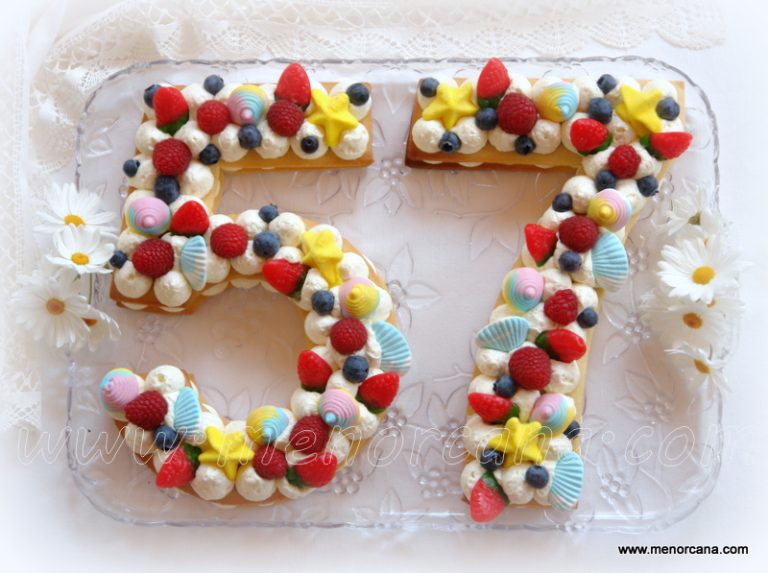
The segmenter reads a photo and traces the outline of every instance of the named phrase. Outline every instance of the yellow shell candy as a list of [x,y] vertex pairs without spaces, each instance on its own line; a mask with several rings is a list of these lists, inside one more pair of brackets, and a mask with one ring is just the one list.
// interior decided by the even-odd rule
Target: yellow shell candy
[[342,314],[346,317],[359,318],[357,319],[368,317],[375,311],[379,304],[380,298],[379,288],[371,281],[365,278],[359,277],[355,277],[344,282],[339,291],[340,305]]
[[569,119],[576,113],[578,106],[578,93],[573,85],[563,82],[556,82],[545,87],[538,96],[535,102],[537,108],[541,116],[545,119],[560,123]]
[[251,439],[258,444],[265,444],[274,442],[291,422],[283,409],[268,405],[259,407],[251,411],[246,420],[246,431]]

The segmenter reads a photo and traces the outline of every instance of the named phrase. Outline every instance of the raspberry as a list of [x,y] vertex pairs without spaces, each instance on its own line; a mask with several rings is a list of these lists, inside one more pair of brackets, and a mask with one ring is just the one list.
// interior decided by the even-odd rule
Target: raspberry
[[168,405],[165,399],[161,393],[156,391],[144,391],[125,406],[125,416],[129,422],[145,430],[153,431],[161,425],[168,410]]
[[617,147],[613,150],[608,160],[608,166],[611,172],[619,179],[634,178],[641,161],[640,157],[634,148],[630,145],[624,144]]
[[292,429],[289,440],[290,445],[296,450],[305,453],[318,453],[324,449],[330,435],[330,429],[323,419],[320,415],[309,415],[298,420]]
[[556,323],[565,326],[576,320],[578,313],[578,300],[574,292],[570,289],[563,289],[557,291],[544,302],[544,312],[546,316]]
[[132,255],[131,260],[136,270],[143,275],[153,278],[159,278],[172,270],[174,262],[174,251],[172,246],[164,240],[156,239],[149,239],[140,243]]
[[285,453],[280,450],[269,445],[263,445],[257,449],[252,463],[254,469],[259,476],[265,479],[279,479],[285,475],[288,467],[286,459]]
[[580,154],[592,154],[607,148],[613,138],[605,125],[593,119],[585,118],[576,120],[571,126],[570,133],[571,144]]
[[591,249],[594,245],[599,235],[599,229],[596,223],[591,219],[585,216],[576,215],[562,221],[558,229],[559,240],[570,249],[579,253],[585,252]]
[[200,129],[204,132],[210,135],[214,135],[223,131],[228,125],[230,116],[228,106],[217,100],[209,100],[200,105],[197,111],[197,122]]
[[535,104],[531,99],[520,93],[513,92],[508,94],[503,97],[497,108],[498,126],[507,133],[519,135],[524,135],[528,133],[533,129],[538,117],[538,113]]
[[509,362],[509,371],[511,376],[517,385],[528,390],[541,390],[549,384],[551,375],[551,366],[550,359],[547,353],[540,348],[532,347],[523,347],[516,350],[511,356]]
[[398,390],[399,384],[399,378],[398,374],[391,372],[385,372],[370,377],[363,381],[358,390],[357,395],[357,399],[361,402],[373,413],[379,413],[388,407],[394,400]]
[[296,464],[293,468],[290,468],[286,477],[289,482],[300,487],[321,487],[329,483],[334,477],[337,465],[337,459],[335,455],[329,452],[321,452],[323,453],[314,454]]
[[209,229],[209,218],[205,206],[197,201],[191,200],[183,204],[173,215],[170,228],[173,233],[186,236],[202,235]]
[[272,104],[267,112],[267,121],[270,128],[279,135],[286,137],[292,136],[298,132],[304,120],[304,114],[298,106],[290,101],[286,100],[279,100]]
[[192,156],[191,152],[185,143],[178,139],[170,138],[156,143],[153,153],[152,161],[159,175],[170,176],[178,176],[184,173],[191,162]]
[[234,223],[227,223],[214,229],[211,234],[210,241],[211,248],[216,255],[226,259],[231,259],[242,255],[247,249],[248,236],[244,228]]
[[360,320],[353,318],[344,318],[335,323],[332,327],[330,333],[330,338],[333,348],[342,354],[347,355],[352,354],[362,349],[366,343],[368,334],[366,328]]

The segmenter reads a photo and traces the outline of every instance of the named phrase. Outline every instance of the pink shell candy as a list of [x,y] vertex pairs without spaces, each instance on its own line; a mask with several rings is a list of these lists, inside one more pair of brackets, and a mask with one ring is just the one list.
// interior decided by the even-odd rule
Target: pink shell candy
[[170,227],[171,219],[171,211],[167,204],[163,201],[155,197],[148,196],[137,199],[131,203],[126,213],[127,224],[131,229],[140,234],[151,236],[159,236],[166,232]]

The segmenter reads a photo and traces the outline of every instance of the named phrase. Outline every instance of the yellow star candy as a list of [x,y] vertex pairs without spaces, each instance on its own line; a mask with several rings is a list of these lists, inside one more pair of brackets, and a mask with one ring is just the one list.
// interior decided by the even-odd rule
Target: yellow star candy
[[438,85],[435,98],[422,112],[422,118],[426,120],[440,119],[445,129],[450,130],[456,125],[460,118],[474,115],[480,109],[472,100],[473,85],[469,82],[465,82],[460,86],[454,87],[442,82]]
[[312,89],[311,94],[315,110],[307,117],[307,121],[324,128],[326,141],[330,147],[338,145],[343,132],[354,128],[360,123],[349,110],[349,96],[344,92],[331,97],[323,91],[318,89]]
[[540,422],[521,423],[518,418],[512,417],[507,421],[501,434],[492,437],[488,443],[488,447],[504,453],[504,467],[509,467],[517,463],[528,461],[538,464],[545,458],[539,446],[539,441],[541,426]]
[[305,254],[302,262],[307,265],[317,268],[320,273],[328,283],[330,287],[336,286],[342,283],[338,269],[338,264],[342,260],[343,254],[336,241],[336,237],[330,229],[324,229],[318,232],[309,230],[305,232],[302,239],[302,246]]
[[236,432],[225,434],[215,426],[210,426],[205,429],[207,440],[207,446],[198,458],[201,463],[206,463],[220,467],[231,481],[235,480],[238,468],[242,464],[247,464],[254,458],[255,452],[245,444],[245,435],[241,432]]
[[623,101],[615,106],[615,112],[632,127],[639,138],[653,132],[660,132],[663,127],[661,119],[656,112],[656,106],[663,97],[663,93],[658,90],[652,90],[648,92],[639,91],[627,85],[623,85],[620,89]]

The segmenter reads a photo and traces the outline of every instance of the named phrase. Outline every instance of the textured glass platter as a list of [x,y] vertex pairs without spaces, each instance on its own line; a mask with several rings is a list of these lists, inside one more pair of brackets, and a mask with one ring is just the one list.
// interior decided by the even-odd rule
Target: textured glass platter
[[[221,212],[234,213],[270,202],[314,220],[331,223],[372,260],[389,284],[402,328],[412,344],[415,366],[402,382],[399,397],[367,450],[341,471],[331,484],[300,500],[263,507],[230,507],[154,487],[154,474],[134,459],[99,406],[96,391],[102,374],[117,365],[143,372],[163,362],[178,365],[194,373],[210,403],[222,414],[242,418],[257,404],[286,405],[295,386],[295,358],[304,346],[301,317],[290,303],[261,289],[231,290],[207,301],[192,316],[164,316],[118,309],[106,295],[110,279],[96,282],[95,301],[121,323],[124,337],[95,353],[75,356],[70,369],[68,460],[77,486],[96,508],[115,519],[140,524],[259,526],[335,526],[462,529],[471,527],[617,531],[636,532],[665,527],[687,516],[710,492],[718,476],[722,448],[721,399],[690,388],[638,318],[637,303],[654,282],[652,270],[662,243],[657,230],[673,195],[704,185],[718,189],[717,128],[705,94],[685,74],[658,61],[632,58],[594,60],[508,60],[508,67],[531,77],[611,74],[685,81],[687,126],[694,136],[693,145],[662,182],[662,192],[647,205],[627,243],[633,275],[621,291],[606,295],[591,352],[582,448],[586,464],[585,490],[577,510],[509,509],[490,525],[472,524],[458,484],[464,456],[460,429],[466,409],[466,388],[472,376],[474,335],[490,314],[504,275],[518,256],[525,223],[535,222],[571,173],[567,171],[522,172],[415,170],[402,166],[405,142],[417,79],[429,75],[476,76],[483,61],[373,61],[305,63],[310,75],[321,82],[348,78],[373,84],[374,164],[367,169],[226,175]],[[80,187],[101,193],[110,209],[119,210],[125,189],[122,162],[132,156],[143,89],[153,83],[189,84],[215,72],[232,82],[275,82],[286,61],[196,62],[156,62],[130,68],[105,81],[89,101],[80,121],[76,170]]]

